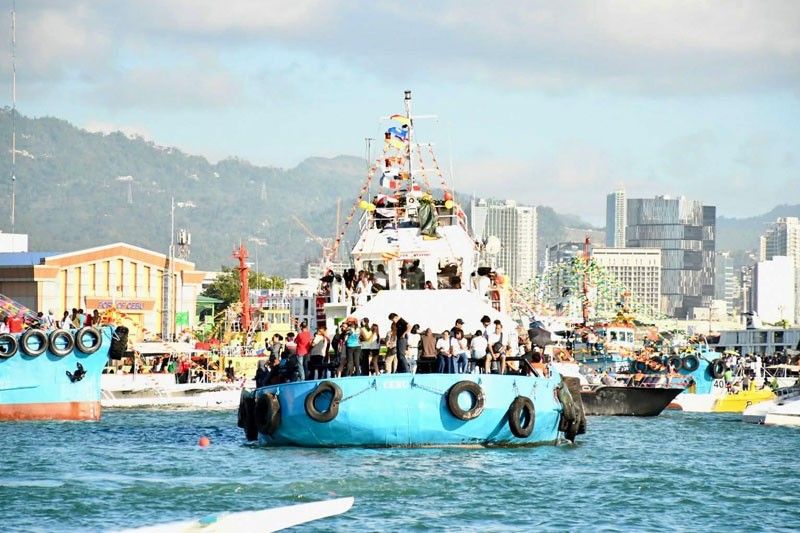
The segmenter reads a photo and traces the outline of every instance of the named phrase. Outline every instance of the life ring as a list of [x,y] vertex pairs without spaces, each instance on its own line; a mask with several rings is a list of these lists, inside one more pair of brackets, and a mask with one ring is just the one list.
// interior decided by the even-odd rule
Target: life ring
[[[46,335],[42,330],[31,328],[26,331],[21,335],[19,343],[22,351],[27,355],[35,357],[40,355],[46,351],[48,347],[48,339]],[[31,338],[35,338],[35,342],[38,342],[38,347],[33,348],[29,345],[29,341]]]
[[[313,420],[319,422],[329,422],[336,418],[338,414],[339,406],[342,396],[342,390],[337,384],[330,381],[323,381],[310,393],[307,396],[305,400],[305,409],[308,416]],[[323,411],[318,410],[315,405],[316,399],[325,392],[331,393],[332,397],[330,404],[327,410]]]
[[57,356],[63,357],[72,352],[75,346],[75,340],[69,332],[65,330],[58,329],[51,332],[49,336],[49,346],[50,352]]
[[682,362],[682,368],[688,372],[693,372],[699,368],[699,359],[694,355],[687,355]]
[[238,421],[237,425],[245,430],[245,436],[248,441],[254,441],[258,439],[258,430],[255,419],[255,400],[253,391],[243,390],[241,395],[238,416]]
[[15,336],[5,333],[7,334],[0,334],[0,358],[8,358],[12,357],[16,354],[18,350],[19,344]]
[[[102,346],[102,335],[99,330],[91,326],[87,326],[78,330],[75,334],[75,344],[79,351],[85,354],[93,354]],[[92,343],[88,344],[84,338],[87,335],[93,339]]]
[[510,405],[508,411],[508,417],[509,427],[513,435],[519,438],[527,438],[532,434],[535,423],[535,410],[533,402],[530,398],[523,396],[517,396]]
[[264,393],[256,397],[255,402],[255,422],[259,433],[268,435],[272,435],[281,423],[280,403],[276,394],[268,393]]
[[718,359],[714,361],[709,366],[709,371],[711,375],[714,379],[718,379],[722,378],[725,372],[725,364],[722,360]]
[[[464,380],[456,383],[451,387],[447,394],[447,404],[449,409],[453,416],[461,420],[466,421],[477,418],[482,412],[484,408],[485,396],[481,387],[475,382]],[[468,392],[472,397],[472,404],[470,408],[465,410],[460,407],[458,400],[462,392]]]

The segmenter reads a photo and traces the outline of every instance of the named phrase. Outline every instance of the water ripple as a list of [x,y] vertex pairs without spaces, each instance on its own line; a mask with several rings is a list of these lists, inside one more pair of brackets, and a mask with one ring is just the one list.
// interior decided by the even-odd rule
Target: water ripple
[[[795,530],[800,516],[796,451],[800,431],[745,425],[735,416],[668,412],[655,419],[593,418],[578,445],[524,449],[261,449],[244,443],[233,413],[220,412],[108,410],[100,423],[8,423],[0,426],[0,448],[6,451],[0,466],[0,499],[3,503],[3,531],[94,531],[200,517],[213,512],[249,510],[353,495],[357,503],[348,514],[304,527],[303,531],[505,531],[509,530],[606,531],[786,531]],[[210,436],[212,445],[204,450],[195,445],[200,435]]]

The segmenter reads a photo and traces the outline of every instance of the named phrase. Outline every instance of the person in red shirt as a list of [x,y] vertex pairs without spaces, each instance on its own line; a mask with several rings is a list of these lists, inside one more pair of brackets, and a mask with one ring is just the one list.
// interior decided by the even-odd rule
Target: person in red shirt
[[8,326],[11,333],[21,333],[23,330],[24,322],[22,316],[18,314],[18,315],[13,316],[8,319]]
[[313,341],[313,337],[310,332],[307,322],[303,321],[300,326],[300,331],[296,337],[295,341],[297,348],[296,354],[300,361],[300,379],[305,381],[305,376],[308,375],[308,356]]

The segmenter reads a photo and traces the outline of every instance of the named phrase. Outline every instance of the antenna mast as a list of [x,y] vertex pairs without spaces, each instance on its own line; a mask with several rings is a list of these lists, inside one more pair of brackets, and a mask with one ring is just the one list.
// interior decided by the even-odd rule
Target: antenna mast
[[16,59],[15,55],[16,41],[16,25],[15,21],[16,17],[16,0],[12,4],[11,31],[12,35],[11,46],[12,74],[12,151],[11,174],[11,214],[10,214],[12,233],[15,233],[15,190],[16,174],[15,170],[16,164]]
[[404,100],[406,116],[409,122],[408,133],[408,151],[407,155],[408,165],[409,181],[410,185],[408,191],[413,190],[414,181],[413,174],[413,166],[412,155],[413,145],[412,147],[413,139],[413,121],[411,117],[411,98],[412,98],[410,89],[409,90],[404,91]]

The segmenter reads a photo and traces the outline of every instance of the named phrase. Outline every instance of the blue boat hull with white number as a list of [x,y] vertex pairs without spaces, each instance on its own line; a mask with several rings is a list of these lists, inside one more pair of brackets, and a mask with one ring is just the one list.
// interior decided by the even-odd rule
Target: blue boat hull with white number
[[[525,446],[558,443],[559,425],[564,409],[559,398],[561,377],[555,373],[547,378],[514,375],[430,374],[389,374],[281,384],[244,392],[240,409],[240,427],[251,428],[249,437],[265,446],[344,447],[485,446]],[[535,413],[523,412],[513,429],[514,404],[524,405],[529,399]],[[459,417],[453,412],[451,393],[459,382],[458,388],[472,388],[456,394]],[[337,386],[340,392],[335,415],[328,421],[333,397]],[[462,417],[474,415],[478,395],[482,395],[480,412],[470,420]],[[308,407],[309,395],[318,395],[313,408]]]

